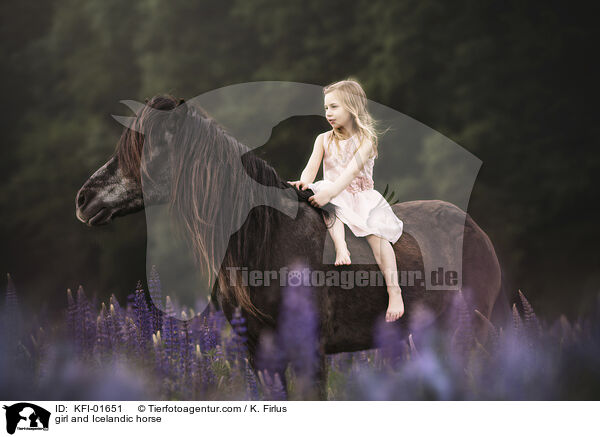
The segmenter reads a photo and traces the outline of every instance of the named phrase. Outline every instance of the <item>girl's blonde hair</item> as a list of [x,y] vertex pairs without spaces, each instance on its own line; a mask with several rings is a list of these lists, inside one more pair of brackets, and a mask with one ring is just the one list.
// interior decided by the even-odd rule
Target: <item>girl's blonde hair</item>
[[[324,95],[336,91],[340,99],[340,104],[352,115],[353,130],[358,131],[359,148],[368,140],[373,144],[374,156],[378,157],[378,135],[380,135],[376,128],[376,122],[368,112],[366,95],[360,84],[356,80],[350,79],[335,82],[323,88]],[[340,152],[339,140],[344,139],[339,129],[334,127],[332,136],[336,146],[336,150]],[[328,145],[332,139],[330,136]]]

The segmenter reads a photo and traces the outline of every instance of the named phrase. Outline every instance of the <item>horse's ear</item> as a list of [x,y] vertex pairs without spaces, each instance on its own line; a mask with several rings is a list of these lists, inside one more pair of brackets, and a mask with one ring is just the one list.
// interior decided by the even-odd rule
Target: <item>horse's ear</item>
[[177,111],[176,111],[179,117],[184,117],[187,115],[188,111],[188,104],[184,105],[185,101],[186,100],[182,98],[180,99],[179,99],[177,104],[176,107]]

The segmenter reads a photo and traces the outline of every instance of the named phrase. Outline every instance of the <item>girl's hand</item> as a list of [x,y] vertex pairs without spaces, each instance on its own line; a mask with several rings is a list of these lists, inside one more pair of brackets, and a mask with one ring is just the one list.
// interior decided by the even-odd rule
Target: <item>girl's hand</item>
[[308,184],[310,183],[300,180],[298,181],[286,181],[298,189],[305,190],[308,188]]
[[308,199],[311,204],[316,207],[322,207],[328,203],[329,203],[333,196],[332,195],[327,189],[323,189]]

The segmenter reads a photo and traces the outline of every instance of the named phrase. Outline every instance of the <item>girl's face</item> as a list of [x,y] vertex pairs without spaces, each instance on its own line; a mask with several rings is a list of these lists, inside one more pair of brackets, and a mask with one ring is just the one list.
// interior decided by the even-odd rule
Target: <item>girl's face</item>
[[325,94],[324,99],[325,116],[330,124],[334,129],[341,129],[350,134],[352,123],[352,116],[341,104],[337,92],[333,91]]

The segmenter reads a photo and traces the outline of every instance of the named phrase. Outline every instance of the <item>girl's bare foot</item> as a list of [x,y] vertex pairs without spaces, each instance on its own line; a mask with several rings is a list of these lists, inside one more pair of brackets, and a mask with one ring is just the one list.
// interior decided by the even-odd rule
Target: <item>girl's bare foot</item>
[[347,248],[347,244],[343,244],[343,247],[342,245],[338,246],[336,246],[336,259],[334,265],[342,265],[351,264],[350,253]]
[[404,306],[400,287],[388,288],[389,299],[389,303],[388,308],[386,314],[386,322],[392,322],[400,318],[404,313]]

